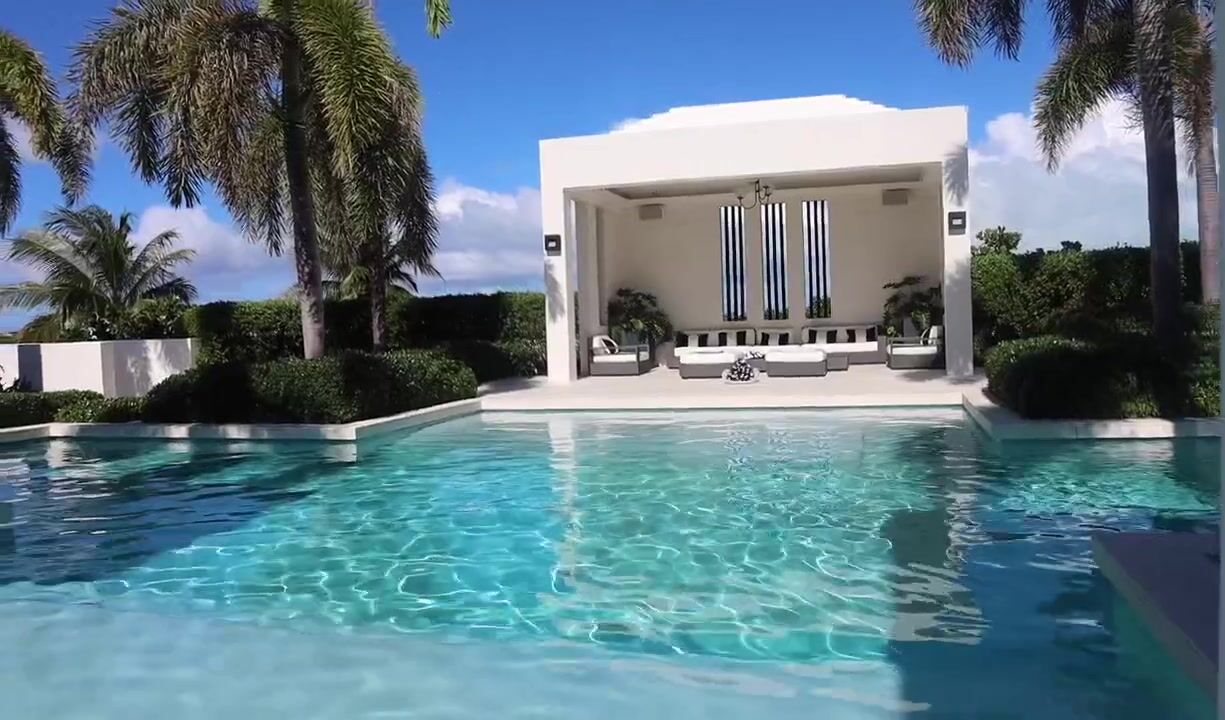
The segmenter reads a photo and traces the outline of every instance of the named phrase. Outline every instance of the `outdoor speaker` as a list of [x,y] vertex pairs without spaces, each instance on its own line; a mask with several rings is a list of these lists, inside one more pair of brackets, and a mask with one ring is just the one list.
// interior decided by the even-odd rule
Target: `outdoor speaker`
[[639,219],[645,221],[662,219],[664,208],[663,204],[645,204],[638,206],[638,213]]
[[899,189],[887,189],[882,191],[882,204],[886,206],[904,206],[908,204],[910,190],[903,188]]

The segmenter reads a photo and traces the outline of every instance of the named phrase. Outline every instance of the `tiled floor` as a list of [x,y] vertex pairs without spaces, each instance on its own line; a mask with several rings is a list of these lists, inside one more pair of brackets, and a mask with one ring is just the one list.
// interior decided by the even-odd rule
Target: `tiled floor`
[[587,410],[737,408],[927,406],[962,406],[964,390],[981,386],[981,377],[956,380],[948,377],[943,370],[893,371],[882,365],[862,365],[816,378],[772,378],[762,375],[759,381],[748,385],[733,385],[720,380],[682,379],[676,370],[657,368],[644,375],[635,377],[599,377],[583,378],[570,384],[552,384],[542,378],[497,383],[482,389],[483,410]]

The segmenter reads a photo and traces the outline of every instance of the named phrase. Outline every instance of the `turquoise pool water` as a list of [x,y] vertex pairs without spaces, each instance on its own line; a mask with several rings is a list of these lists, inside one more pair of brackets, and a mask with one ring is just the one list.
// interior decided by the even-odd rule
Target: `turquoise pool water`
[[1216,524],[1216,441],[991,444],[957,412],[828,412],[496,415],[459,419],[358,448],[291,444],[52,442],[0,449],[0,479],[18,489],[20,526],[0,541],[0,692],[19,717],[502,717],[831,718],[1208,718],[1212,707],[1177,673],[1092,568],[1089,534],[1127,529],[1200,530]]

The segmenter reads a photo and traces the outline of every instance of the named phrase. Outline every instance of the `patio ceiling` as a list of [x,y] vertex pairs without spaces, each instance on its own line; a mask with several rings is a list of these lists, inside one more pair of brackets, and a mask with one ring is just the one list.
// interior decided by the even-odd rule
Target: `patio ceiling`
[[[760,175],[761,182],[769,185],[776,191],[856,185],[892,185],[922,182],[926,177],[924,165],[854,169],[808,173],[798,173],[775,176]],[[620,186],[605,188],[609,193],[630,201],[726,194],[734,194],[751,185],[758,177],[722,178],[682,180]]]

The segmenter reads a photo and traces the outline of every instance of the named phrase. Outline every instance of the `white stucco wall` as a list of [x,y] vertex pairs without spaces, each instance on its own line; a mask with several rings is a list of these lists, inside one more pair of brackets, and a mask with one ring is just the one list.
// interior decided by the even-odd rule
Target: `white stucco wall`
[[[193,339],[166,339],[26,344],[12,346],[13,368],[17,367],[15,360],[18,352],[24,353],[21,359],[22,375],[36,390],[51,391],[79,389],[96,391],[110,397],[141,395],[166,378],[194,367],[199,343]],[[4,381],[10,382],[7,346],[0,346],[0,364],[5,366]]]
[[[905,208],[883,207],[879,201],[880,186],[839,204],[831,187],[815,196],[830,199],[834,318],[859,321],[878,318],[885,294],[879,285],[912,272],[944,285],[946,313],[946,356],[950,375],[972,373],[969,259],[972,221],[961,235],[946,232],[947,212],[968,209],[967,112],[961,107],[877,111],[757,120],[754,114],[760,104],[749,103],[711,124],[652,129],[541,141],[542,232],[562,235],[562,255],[544,258],[550,381],[567,382],[575,378],[586,334],[594,330],[586,317],[577,336],[575,297],[599,298],[595,277],[603,276],[605,291],[626,284],[657,293],[678,326],[721,324],[717,215],[711,208],[734,199],[731,193],[706,205],[706,211],[682,209],[690,197],[659,197],[671,219],[639,223],[632,233],[625,203],[604,189],[711,180],[738,183],[760,177],[773,183],[820,173],[923,167],[935,170]],[[761,325],[760,239],[754,217],[746,229],[749,324]],[[604,256],[611,258],[603,273],[593,273],[583,254],[589,203],[601,206],[605,215]],[[794,300],[802,290],[798,223],[788,221],[792,324],[802,316],[802,303]],[[698,244],[702,236],[710,237],[710,250]],[[622,242],[634,250],[623,253],[615,245]]]
[[[830,189],[820,192],[780,193],[778,200],[787,203],[787,229],[789,320],[777,322],[763,321],[761,251],[749,254],[752,261],[746,268],[748,319],[741,324],[722,321],[722,275],[718,200],[707,200],[669,203],[661,220],[639,220],[635,207],[606,212],[605,277],[608,289],[627,287],[655,294],[677,328],[800,326],[806,324],[801,203],[805,200],[826,200],[829,204],[829,230],[833,321],[855,322],[879,320],[888,291],[882,286],[906,275],[922,275],[930,286],[941,283],[943,236],[940,229],[940,201],[937,188],[916,189],[906,206],[882,206],[880,188]],[[754,210],[746,212],[746,244],[760,245],[759,214]]]
[[47,343],[38,345],[41,359],[41,390],[46,391],[70,390],[74,389],[89,390],[105,394],[106,384],[103,362],[103,342],[89,341],[81,342]]

